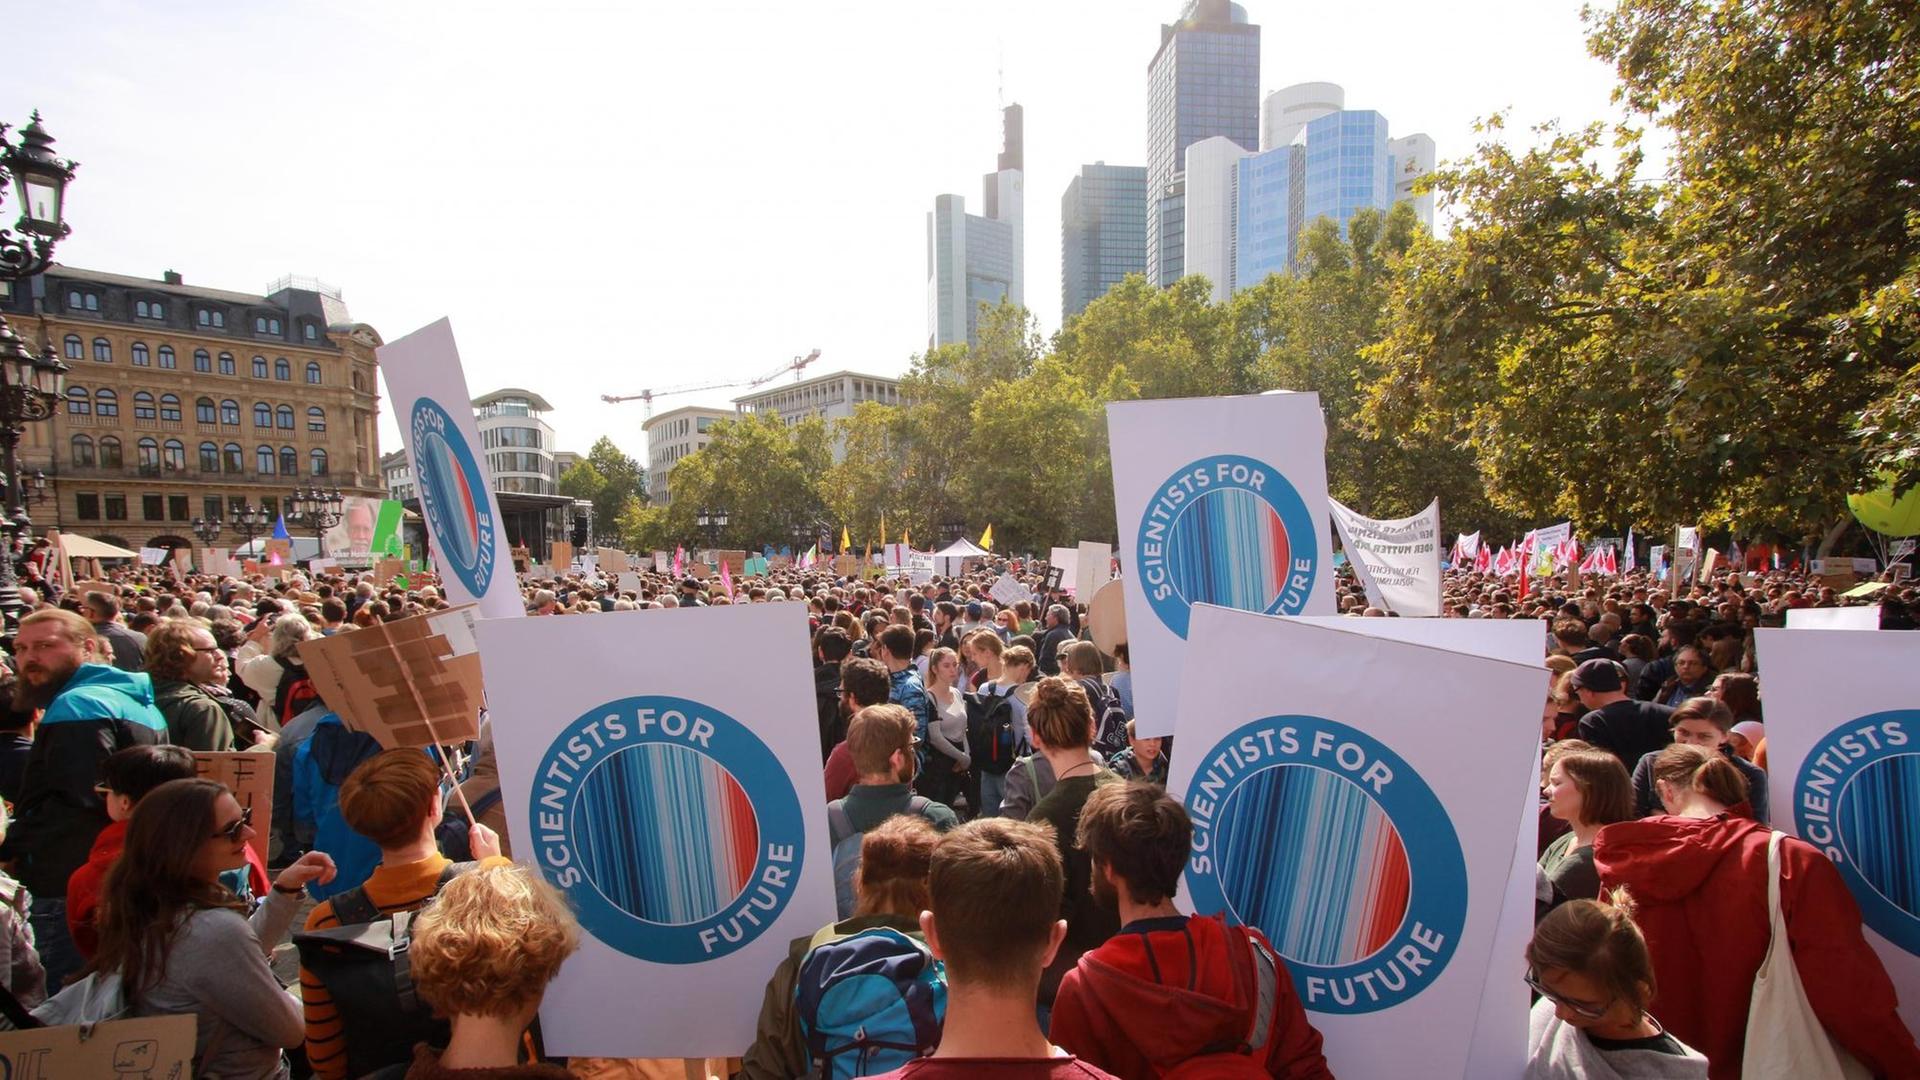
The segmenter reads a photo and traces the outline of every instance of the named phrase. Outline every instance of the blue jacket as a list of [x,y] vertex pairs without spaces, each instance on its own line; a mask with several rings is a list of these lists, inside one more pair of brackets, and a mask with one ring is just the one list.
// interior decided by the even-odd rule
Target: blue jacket
[[[327,884],[309,883],[308,892],[318,901],[363,884],[380,862],[381,854],[377,844],[353,831],[345,822],[339,807],[339,787],[358,764],[382,751],[381,745],[368,734],[349,731],[337,713],[329,711],[317,720],[311,735],[296,751],[292,770],[294,819],[312,829],[313,848],[333,857],[337,875]],[[283,860],[299,853],[282,851]]]
[[165,720],[155,706],[152,682],[147,674],[126,672],[105,664],[82,664],[44,712],[27,761],[15,821],[0,852],[0,858],[16,860],[16,876],[36,897],[64,898],[68,878],[87,859],[97,834],[110,822],[102,801],[93,791],[101,762],[112,753],[134,746],[169,742]]
[[907,709],[914,717],[916,738],[918,746],[916,755],[920,766],[924,767],[927,760],[929,731],[933,716],[933,703],[916,671],[911,665],[890,675],[890,701]]

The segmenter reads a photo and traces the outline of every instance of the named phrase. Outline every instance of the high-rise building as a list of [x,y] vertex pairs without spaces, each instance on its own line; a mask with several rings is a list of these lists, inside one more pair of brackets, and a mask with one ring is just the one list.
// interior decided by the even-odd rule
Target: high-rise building
[[1345,106],[1344,89],[1338,85],[1324,82],[1308,82],[1286,87],[1268,94],[1264,100],[1260,150],[1266,151],[1292,144],[1308,123],[1325,115],[1342,110]]
[[1414,190],[1416,183],[1434,170],[1436,163],[1436,148],[1433,140],[1425,134],[1415,134],[1388,141],[1390,173],[1393,178],[1393,201],[1411,201],[1416,214],[1428,230],[1432,230],[1434,222],[1434,195],[1430,192],[1416,194]]
[[1024,305],[1023,166],[1023,111],[1016,103],[1003,109],[1003,147],[998,157],[996,171],[983,177],[984,216],[966,213],[964,196],[949,194],[938,196],[928,218],[928,348],[959,342],[976,345],[979,306],[996,304],[1003,299],[1017,305]]
[[554,430],[543,418],[553,407],[538,394],[519,388],[505,388],[474,398],[475,419],[496,492],[554,494],[559,474],[554,457]]
[[1062,319],[1073,317],[1129,274],[1146,271],[1146,169],[1141,166],[1112,166],[1099,162],[1083,166],[1062,195]]
[[1249,151],[1229,138],[1215,136],[1192,144],[1185,157],[1185,191],[1184,262],[1186,276],[1204,276],[1210,282],[1215,303],[1227,299],[1235,289],[1235,241],[1238,212],[1237,175],[1240,161],[1248,156]]
[[1305,148],[1297,144],[1284,144],[1240,159],[1237,163],[1236,205],[1237,209],[1234,286],[1235,290],[1258,284],[1271,274],[1288,272],[1293,265],[1298,232],[1305,209]]
[[679,460],[709,444],[712,424],[733,418],[734,413],[728,410],[694,405],[681,407],[654,416],[644,421],[643,430],[647,440],[647,485],[649,501],[664,507],[671,503],[670,475]]
[[1387,160],[1388,123],[1385,117],[1373,110],[1344,110],[1317,118],[1306,125],[1306,222],[1324,217],[1332,219],[1343,231],[1355,213],[1364,207],[1384,211],[1390,206],[1393,187]]
[[1188,147],[1204,139],[1222,135],[1249,152],[1259,147],[1260,28],[1247,22],[1246,10],[1229,0],[1189,0],[1176,23],[1162,25],[1160,45],[1148,67],[1147,218],[1147,279],[1157,285],[1169,285],[1184,275],[1186,186],[1184,168]]

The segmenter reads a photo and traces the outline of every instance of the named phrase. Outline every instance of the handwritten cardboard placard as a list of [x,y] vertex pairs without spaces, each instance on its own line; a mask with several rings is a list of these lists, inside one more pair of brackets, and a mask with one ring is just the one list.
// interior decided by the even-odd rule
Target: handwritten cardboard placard
[[190,1076],[197,1035],[197,1018],[191,1013],[107,1021],[88,1026],[69,1025],[0,1032],[0,1075],[23,1080],[34,1078],[96,1077],[123,1080],[173,1080]]
[[610,573],[615,573],[626,571],[630,568],[626,553],[616,548],[601,547],[597,549],[598,559],[598,565],[601,570]]
[[478,615],[477,604],[467,604],[426,616],[370,626],[350,632],[306,641],[299,646],[300,657],[327,705],[338,713],[351,730],[369,733],[386,748],[460,742],[477,737],[477,719],[483,696],[481,669],[471,628]]
[[859,562],[855,556],[849,554],[836,556],[832,562],[833,572],[838,576],[851,576],[858,572]]
[[263,554],[263,561],[269,565],[280,565],[289,564],[294,560],[290,541],[270,538],[264,541]]
[[747,558],[747,552],[743,550],[715,550],[712,554],[717,564],[724,563],[728,568],[731,575],[739,575],[744,572]]
[[550,547],[550,555],[548,561],[557,571],[563,573],[572,567],[574,556],[574,547],[570,542],[560,541],[554,541]]
[[406,571],[406,564],[404,560],[391,558],[381,558],[375,565],[375,584],[385,585]]
[[[272,753],[241,751],[194,751],[197,776],[214,780],[228,786],[243,809],[252,808],[255,822],[270,821],[272,816],[275,758]],[[257,828],[249,843],[265,866],[267,857],[268,829]]]

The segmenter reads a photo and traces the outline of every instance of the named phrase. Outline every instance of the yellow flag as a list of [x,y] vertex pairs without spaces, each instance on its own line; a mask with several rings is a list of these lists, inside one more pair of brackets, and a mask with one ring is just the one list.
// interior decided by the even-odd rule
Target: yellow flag
[[840,553],[845,554],[850,553],[851,548],[850,535],[847,527],[843,525],[842,536],[840,546]]
[[886,536],[887,534],[885,517],[883,512],[880,521],[880,535],[879,542],[883,551],[887,544]]
[[981,536],[980,545],[983,548],[990,551],[992,547],[992,527],[990,523]]
[[910,530],[903,529],[901,545],[904,549],[911,550],[910,537]]

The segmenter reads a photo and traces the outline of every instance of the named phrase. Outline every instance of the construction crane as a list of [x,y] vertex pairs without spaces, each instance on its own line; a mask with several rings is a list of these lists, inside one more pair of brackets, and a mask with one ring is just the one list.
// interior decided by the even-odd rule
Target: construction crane
[[657,398],[717,389],[740,387],[757,388],[791,371],[797,382],[806,367],[821,357],[817,347],[804,356],[797,356],[768,374],[749,380],[735,380],[726,382],[644,389],[635,395],[600,395],[603,402],[614,404],[635,400],[643,401],[645,420],[653,416],[652,402]]

